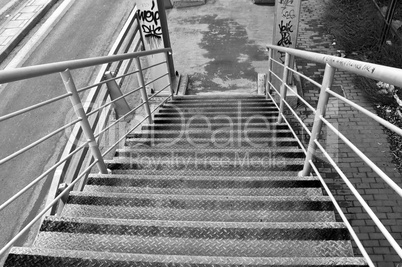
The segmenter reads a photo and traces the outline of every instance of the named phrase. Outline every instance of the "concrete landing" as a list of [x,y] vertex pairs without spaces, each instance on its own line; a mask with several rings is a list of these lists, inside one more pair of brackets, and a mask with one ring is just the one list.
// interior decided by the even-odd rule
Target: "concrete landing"
[[265,45],[271,43],[274,18],[274,6],[266,6],[256,5],[247,0],[210,0],[205,5],[194,7],[168,9],[168,24],[174,56],[176,70],[189,74],[189,87],[188,94],[204,94],[217,92],[221,94],[246,93],[257,94],[257,77],[259,72],[266,72],[268,65]]

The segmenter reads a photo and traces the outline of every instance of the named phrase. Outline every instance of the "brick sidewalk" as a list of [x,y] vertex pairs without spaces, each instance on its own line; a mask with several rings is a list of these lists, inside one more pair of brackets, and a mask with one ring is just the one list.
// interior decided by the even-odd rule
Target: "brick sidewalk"
[[[332,133],[324,129],[325,144],[330,153],[337,158],[337,162],[342,170],[400,245],[402,245],[402,199],[348,147]],[[370,118],[336,99],[331,97],[329,103],[327,111],[327,118],[352,142],[389,176],[398,184],[402,185],[401,175],[393,164],[387,136],[381,126]],[[369,254],[377,266],[395,266],[402,261],[380,232],[344,183],[327,162],[320,160],[322,169],[325,174],[325,179]],[[302,0],[302,8],[298,42],[298,48],[310,51],[335,55],[337,50],[333,45],[333,37],[326,32],[322,17],[326,0]],[[365,99],[363,91],[353,85],[354,76],[344,71],[336,71],[334,85],[342,88],[345,97],[374,113],[376,113],[371,103]],[[299,71],[321,83],[324,71],[324,65],[308,63],[300,58],[297,62]],[[316,108],[319,94],[319,89],[307,82],[303,83],[304,98]],[[303,114],[306,123],[311,126],[313,121],[313,114],[303,107],[299,107],[300,114]]]

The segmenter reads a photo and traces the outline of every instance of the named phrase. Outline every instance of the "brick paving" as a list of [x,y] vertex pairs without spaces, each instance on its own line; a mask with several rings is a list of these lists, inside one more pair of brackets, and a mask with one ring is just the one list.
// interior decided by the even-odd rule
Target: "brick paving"
[[36,24],[54,3],[58,1],[54,0],[29,0],[24,3],[21,7],[11,14],[10,18],[5,21],[0,27],[0,62],[4,60],[9,54],[12,50],[22,39]]
[[[328,130],[323,129],[323,142],[330,153],[336,160],[342,170],[400,245],[402,247],[402,199],[346,145]],[[382,127],[370,118],[337,99],[331,97],[327,108],[327,118],[352,142],[362,151],[378,166],[399,185],[402,186],[402,178],[392,161],[392,157],[386,135]],[[325,180],[341,205],[343,210],[375,264],[379,266],[401,266],[402,261],[380,232],[341,179],[323,158],[319,156],[317,161],[323,172]],[[321,0],[302,0],[301,22],[299,27],[298,48],[314,52],[336,55],[336,48],[333,44],[334,40],[332,36],[326,32],[323,17],[325,1]],[[362,90],[353,85],[354,75],[338,69],[335,76],[334,85],[341,87],[346,98],[375,113],[373,106],[366,98]],[[299,71],[321,83],[324,71],[324,65],[308,63],[300,58],[297,62]],[[304,97],[312,106],[316,107],[320,90],[307,82],[303,82]],[[303,107],[297,108],[307,124],[311,127],[313,120],[312,112]]]

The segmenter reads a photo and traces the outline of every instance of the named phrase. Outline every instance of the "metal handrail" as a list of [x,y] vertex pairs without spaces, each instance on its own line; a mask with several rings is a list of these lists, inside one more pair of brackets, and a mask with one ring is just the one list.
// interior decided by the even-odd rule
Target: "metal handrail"
[[[70,127],[74,126],[72,135],[75,141],[67,145],[60,159],[10,198],[0,205],[0,210],[4,209],[52,173],[64,173],[74,158],[87,159],[88,144],[91,152],[90,164],[76,163],[78,176],[74,174],[70,182],[65,181],[67,188],[59,188],[61,192],[56,193],[54,185],[58,186],[64,179],[64,174],[53,179],[52,184],[54,195],[50,194],[48,202],[40,212],[0,250],[0,255],[4,254],[14,243],[51,209],[55,208],[59,210],[65,196],[76,185],[84,182],[93,166],[97,165],[102,173],[108,173],[103,158],[119,144],[126,137],[146,120],[152,121],[152,113],[169,99],[173,97],[172,93],[140,122],[127,132],[116,142],[110,146],[106,147],[104,153],[100,152],[99,143],[103,134],[124,120],[140,108],[145,107],[150,111],[145,86],[150,84],[164,77],[168,76],[167,86],[161,85],[162,89],[157,92],[154,96],[169,87],[173,93],[170,69],[168,65],[168,59],[149,66],[141,66],[140,58],[161,53],[166,56],[172,51],[170,47],[148,51],[137,51],[138,47],[143,44],[142,36],[139,40],[135,36],[138,32],[138,23],[136,19],[136,8],[134,8],[117,41],[113,44],[112,49],[108,56],[97,57],[85,59],[64,61],[14,69],[0,70],[0,84],[33,78],[56,73],[60,73],[66,88],[68,92],[62,95],[22,109],[0,117],[0,122],[7,120],[68,97],[71,101],[78,118],[44,136],[32,143],[0,160],[0,165],[9,161]],[[136,73],[141,79],[139,88],[124,93],[117,97],[113,96],[109,101],[107,92],[100,89],[106,84],[108,88],[120,81],[118,86],[122,86],[123,78]],[[133,108],[126,109],[124,114],[119,114],[119,119],[108,124],[111,109],[112,105],[118,106],[120,101],[124,101],[127,96],[140,90],[146,101]],[[76,89],[70,70],[97,66],[101,66],[98,76],[93,84]],[[166,65],[168,72],[152,80],[145,83],[143,72],[161,65]],[[106,80],[103,75],[113,67],[116,67],[117,76]],[[84,106],[78,94],[86,91],[91,88]],[[87,140],[81,144],[77,144],[76,140],[81,137],[83,131]],[[94,109],[87,103],[103,103],[99,108]],[[125,36],[129,39],[123,48],[121,38]],[[130,70],[133,60],[137,66],[135,71]],[[134,52],[126,53],[132,50],[131,44],[134,48]],[[85,169],[80,173],[81,168]]]
[[33,78],[51,74],[59,73],[64,71],[67,69],[71,70],[89,67],[99,65],[135,58],[147,56],[161,53],[170,52],[173,50],[170,48],[164,48],[147,51],[135,52],[125,54],[105,56],[101,57],[96,57],[84,59],[64,61],[33,66],[24,67],[16,69],[9,69],[0,71],[0,84],[18,81],[24,79]]
[[281,52],[288,53],[296,57],[304,58],[304,59],[323,64],[328,64],[335,68],[344,70],[355,74],[373,79],[382,81],[402,88],[402,69],[395,68],[372,63],[364,62],[356,60],[311,52],[289,48],[272,45],[267,45],[267,48],[276,50]]
[[[317,148],[321,151],[338,173],[368,214],[397,253],[402,259],[402,249],[371,209],[334,161],[319,142],[318,137],[323,123],[328,127],[387,183],[399,196],[402,196],[402,189],[366,156],[351,142],[330,123],[325,117],[326,109],[330,94],[341,101],[362,112],[372,119],[378,122],[382,125],[402,136],[402,129],[399,128],[353,102],[338,94],[330,90],[336,69],[341,69],[352,73],[381,81],[398,86],[402,86],[402,69],[400,69],[343,58],[289,48],[267,45],[270,50],[268,62],[277,62],[272,58],[274,49],[286,54],[285,64],[278,63],[283,67],[283,79],[278,78],[280,74],[275,73],[270,67],[268,71],[268,77],[276,77],[281,82],[281,88],[280,93],[269,79],[267,83],[280,97],[280,112],[278,117],[278,121],[284,119],[286,123],[290,125],[283,113],[283,105],[285,104],[305,130],[307,127],[286,100],[286,96],[287,90],[292,90],[288,84],[286,78],[289,71],[307,79],[315,85],[321,88],[320,95],[315,113],[314,122],[308,147],[307,146],[305,165],[299,175],[309,175],[311,168],[318,175],[326,191],[328,189],[318,170],[314,164],[312,158]],[[288,60],[290,56],[300,57],[314,62],[321,63],[326,65],[322,85],[316,82],[312,82],[310,78],[289,67]],[[356,243],[370,266],[374,266],[370,258],[358,238]],[[349,230],[351,230],[350,226],[339,207],[342,218],[345,222]],[[356,233],[352,232],[353,239],[357,239]],[[337,204],[332,196],[332,201]],[[272,100],[275,99],[269,94]]]

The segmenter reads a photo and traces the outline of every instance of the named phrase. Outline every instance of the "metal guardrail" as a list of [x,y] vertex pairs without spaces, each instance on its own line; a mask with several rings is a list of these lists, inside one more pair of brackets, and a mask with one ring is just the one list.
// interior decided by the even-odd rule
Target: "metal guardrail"
[[[272,89],[280,96],[278,109],[280,110],[278,118],[278,122],[284,120],[289,124],[284,113],[285,105],[290,110],[297,120],[306,131],[310,137],[308,147],[304,148],[294,131],[292,129],[294,135],[298,140],[306,155],[304,166],[299,175],[303,176],[310,175],[312,170],[320,179],[326,191],[331,198],[336,208],[358,247],[370,266],[374,265],[365,249],[321,176],[318,169],[313,162],[313,158],[318,148],[337,172],[391,245],[402,260],[402,249],[349,180],[336,163],[319,142],[319,134],[323,125],[324,124],[343,141],[348,146],[368,165],[402,198],[402,189],[386,174],[327,120],[325,118],[326,109],[330,95],[358,110],[392,131],[402,136],[402,130],[394,125],[331,90],[333,80],[336,69],[344,70],[355,74],[382,81],[397,86],[402,87],[402,69],[395,68],[349,59],[272,45],[268,45],[269,53],[269,63],[267,97],[269,97],[275,102],[273,96],[268,92]],[[320,89],[320,94],[316,109],[310,105],[287,84],[289,71],[307,80]],[[322,85],[289,67],[289,63],[292,56],[301,58],[318,63],[325,64],[325,70]],[[315,115],[311,132],[286,100],[288,89],[293,91],[294,95],[310,109]],[[272,57],[275,50],[286,54],[284,65]],[[283,74],[281,79],[273,70],[273,64],[283,67]],[[278,80],[280,84],[280,89],[276,89],[272,81],[274,79]]]
[[[0,160],[0,165],[4,164],[70,127],[74,127],[71,133],[73,140],[78,141],[83,135],[86,141],[81,144],[76,142],[67,144],[61,157],[56,163],[40,175],[0,206],[0,212],[6,208],[29,190],[47,177],[51,173],[55,173],[47,202],[44,209],[40,212],[15,236],[0,250],[0,257],[6,254],[13,244],[37,222],[52,210],[52,214],[58,214],[63,207],[65,198],[74,187],[81,188],[92,167],[96,165],[101,173],[109,173],[103,158],[120,143],[145,120],[152,123],[152,114],[165,102],[174,96],[169,63],[170,48],[147,51],[137,51],[143,49],[143,41],[139,30],[136,7],[135,7],[108,56],[46,64],[9,70],[0,71],[0,84],[40,77],[56,73],[60,74],[68,93],[59,96],[25,108],[0,117],[0,122],[25,114],[40,107],[65,99],[70,97],[77,118],[25,147]],[[99,149],[99,142],[102,135],[124,120],[132,116],[134,112],[142,107],[145,109],[146,114],[145,118],[134,126],[103,152]],[[94,84],[77,89],[72,76],[70,70],[93,66],[101,66],[100,71]],[[152,98],[170,87],[170,94],[154,110],[150,110],[148,95],[146,91],[146,86],[164,77],[168,77],[168,83],[162,88],[154,88],[158,91],[149,98]],[[139,87],[122,94],[120,88],[126,77],[134,74],[138,77]],[[159,65],[166,65],[167,73],[146,82],[143,73]],[[140,58],[156,54],[164,54],[166,59],[153,65],[143,67]],[[130,108],[125,100],[126,97],[140,90],[143,102],[134,108]],[[119,118],[108,125],[111,112],[112,104],[119,113]],[[74,175],[66,175],[68,168],[82,170]],[[101,103],[102,105],[96,109],[82,103]],[[79,93],[89,92],[85,101],[81,100]],[[133,60],[136,69],[132,70]],[[91,153],[87,153],[88,147]],[[75,162],[74,157],[78,158]]]

